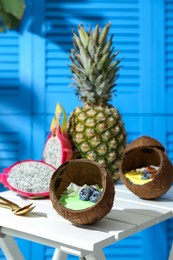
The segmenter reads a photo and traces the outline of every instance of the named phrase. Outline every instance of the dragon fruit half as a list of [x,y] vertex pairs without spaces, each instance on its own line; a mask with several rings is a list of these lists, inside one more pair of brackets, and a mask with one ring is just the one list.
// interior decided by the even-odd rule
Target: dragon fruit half
[[[51,132],[48,136],[43,152],[42,156],[42,160],[51,165],[57,168],[63,163],[73,158],[73,152],[71,144],[68,138],[67,131],[67,118],[65,110],[61,104],[57,103],[55,111],[55,115],[53,119],[51,124],[50,131]],[[61,127],[60,125],[60,119],[61,115],[63,116],[62,125]]]

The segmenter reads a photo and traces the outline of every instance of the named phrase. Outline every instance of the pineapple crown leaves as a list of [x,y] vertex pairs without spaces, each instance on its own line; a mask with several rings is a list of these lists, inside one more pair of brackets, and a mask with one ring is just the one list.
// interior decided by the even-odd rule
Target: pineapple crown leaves
[[109,23],[101,30],[99,26],[100,25],[96,25],[93,32],[91,28],[87,32],[80,24],[78,27],[78,34],[73,30],[73,41],[74,49],[71,50],[69,57],[71,61],[70,69],[73,74],[73,79],[74,83],[72,85],[76,87],[76,93],[79,99],[84,102],[92,104],[105,104],[111,100],[113,94],[116,90],[115,89],[116,84],[115,83],[118,77],[118,72],[120,68],[119,64],[120,60],[116,58],[119,52],[118,51],[114,51],[114,47],[112,46],[113,40],[113,35],[111,35],[109,41],[108,38],[109,31],[111,24]]

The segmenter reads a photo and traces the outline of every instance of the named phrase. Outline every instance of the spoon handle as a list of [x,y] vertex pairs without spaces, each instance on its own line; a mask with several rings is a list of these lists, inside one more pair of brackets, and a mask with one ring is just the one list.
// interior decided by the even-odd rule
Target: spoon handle
[[0,196],[0,202],[3,202],[5,205],[5,202],[8,206],[9,204],[9,208],[10,206],[13,210],[21,208],[19,207],[20,206],[16,204],[9,200],[5,198]]
[[0,202],[0,207],[7,208],[12,210],[11,206],[8,204]]

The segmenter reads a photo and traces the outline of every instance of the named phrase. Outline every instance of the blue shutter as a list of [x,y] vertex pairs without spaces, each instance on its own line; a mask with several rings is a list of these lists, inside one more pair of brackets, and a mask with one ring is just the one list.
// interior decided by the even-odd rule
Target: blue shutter
[[[27,56],[29,49],[25,50],[23,47],[25,35],[21,36],[17,31],[9,31],[8,32],[0,33],[0,173],[5,168],[20,160],[31,158],[31,94],[31,89],[30,78],[28,75],[29,68],[28,63],[29,61]],[[29,260],[30,248],[30,242],[18,239],[15,240],[19,245],[27,260]],[[4,256],[0,249],[0,259],[5,260]],[[0,191],[4,190],[4,187],[0,183]]]
[[[166,112],[170,115],[166,117],[167,119],[167,127],[166,146],[168,154],[172,162],[173,162],[173,126],[172,128],[173,122],[173,117],[172,115],[173,111],[173,107],[172,103],[173,99],[173,2],[170,0],[166,0],[165,5],[165,79],[167,96],[166,97],[166,104],[167,102],[166,108]],[[172,245],[173,237],[173,220],[169,220],[167,224],[167,230],[168,248],[168,252],[169,252]]]
[[[19,38],[17,33],[12,32],[10,33],[0,33],[0,97],[5,96],[5,99],[3,103],[4,103],[8,102],[8,98],[10,98],[10,96],[17,96],[19,92]],[[3,109],[4,111],[5,104],[3,108],[2,104],[3,98],[1,101],[1,109]],[[9,102],[11,108],[11,101],[10,103]],[[8,109],[7,104],[6,107]]]
[[166,0],[165,5],[165,67],[165,79],[167,96],[166,97],[166,112],[169,113],[173,113],[173,108],[172,104],[173,96],[173,2],[170,0]]
[[172,162],[173,162],[173,126],[172,128],[173,121],[173,117],[172,115],[173,111],[173,107],[172,103],[173,99],[173,2],[170,0],[166,0],[165,3],[165,79],[166,97],[166,101],[165,112],[169,115],[165,118],[167,118],[167,125],[166,129],[167,133],[166,142],[166,146],[168,154]]
[[[17,32],[11,31],[13,32],[8,32],[0,33],[0,109],[1,113],[6,114],[25,114],[29,112],[30,108],[30,85],[28,86],[29,82],[27,82],[27,77],[26,77],[28,66],[27,53],[22,53],[21,47],[22,39]],[[24,75],[21,76],[21,71],[25,72],[25,81],[24,79]],[[25,61],[22,64],[22,58]],[[20,57],[24,55],[24,57]],[[26,97],[27,94],[27,99]]]
[[27,156],[29,157],[30,148],[31,126],[30,117],[28,114],[30,109],[29,102],[28,86],[21,80],[20,71],[21,62],[20,59],[20,38],[18,33],[14,31],[8,32],[0,33],[0,112],[0,171],[4,168],[9,166],[19,160],[23,159]]

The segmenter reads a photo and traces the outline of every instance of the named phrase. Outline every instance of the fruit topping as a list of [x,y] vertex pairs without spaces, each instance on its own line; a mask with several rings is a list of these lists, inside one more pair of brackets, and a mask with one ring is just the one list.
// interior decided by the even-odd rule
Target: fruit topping
[[90,197],[93,193],[93,190],[89,187],[81,189],[80,193],[79,194],[79,198],[84,201],[88,201]]
[[79,198],[84,201],[88,201],[89,200],[91,202],[96,203],[100,197],[101,195],[101,191],[97,190],[96,188],[91,186],[92,187],[86,187],[80,190],[79,194]]
[[150,177],[150,173],[145,170],[144,169],[143,174],[141,178],[143,180],[150,179],[151,175]]
[[91,201],[89,202],[93,202],[96,203],[99,199],[101,195],[101,191],[95,190],[89,199]]
[[148,166],[147,168],[146,166],[146,171],[150,173],[156,173],[157,172],[156,169],[150,166]]
[[142,180],[153,179],[154,178],[156,173],[157,173],[156,167],[148,166],[143,170],[141,178]]

